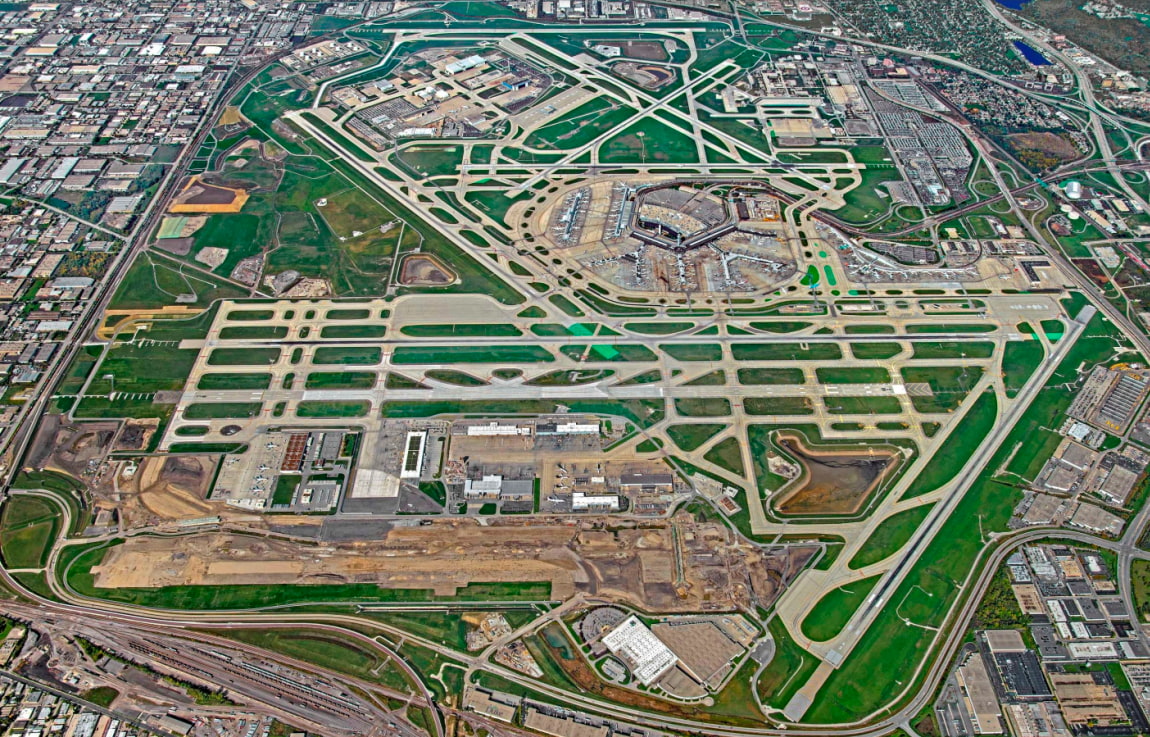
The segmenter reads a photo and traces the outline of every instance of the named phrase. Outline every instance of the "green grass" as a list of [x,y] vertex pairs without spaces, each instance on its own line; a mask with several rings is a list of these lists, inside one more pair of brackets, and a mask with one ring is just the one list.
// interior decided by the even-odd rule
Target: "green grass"
[[710,417],[729,416],[731,412],[731,406],[729,400],[722,398],[680,398],[674,400],[676,412],[680,415],[686,417]]
[[1140,560],[1133,560],[1131,570],[1132,592],[1135,607],[1141,622],[1150,621],[1150,561]]
[[295,493],[299,486],[301,480],[301,476],[293,474],[282,474],[277,478],[275,487],[271,501],[272,506],[287,506],[292,504]]
[[119,694],[119,690],[106,686],[86,690],[80,694],[80,698],[103,708],[108,708],[115,700]]
[[235,299],[246,297],[247,293],[239,288],[193,270],[180,263],[142,250],[125,274],[109,305],[109,310],[148,310],[176,304],[176,297],[185,294],[196,294],[195,301],[186,304],[193,307],[205,307],[219,299]]
[[901,511],[883,520],[847,564],[850,569],[860,569],[888,558],[903,547],[926,518],[933,504],[926,504]]
[[313,363],[317,365],[376,365],[382,360],[382,351],[379,347],[365,346],[323,346],[316,349],[313,358]]
[[382,325],[358,324],[349,324],[347,325],[328,325],[321,328],[320,337],[327,339],[362,339],[381,338],[386,335],[386,327]]
[[779,617],[773,617],[768,624],[768,630],[776,645],[776,651],[774,657],[762,671],[756,684],[759,697],[763,703],[773,708],[782,709],[816,670],[821,660],[798,646],[788,632]]
[[1037,340],[1028,340],[1024,341],[1010,341],[1006,343],[1002,357],[1003,379],[1008,398],[1014,398],[1022,390],[1033,373],[1042,363],[1045,356],[1045,351],[1042,343]]
[[782,416],[791,415],[797,416],[814,414],[814,408],[810,398],[803,396],[776,396],[774,397],[745,397],[743,403],[745,412],[749,415],[761,416],[766,415],[778,415]]
[[832,414],[898,414],[902,412],[902,406],[897,397],[889,396],[825,396],[823,400],[828,412]]
[[842,358],[842,352],[838,345],[830,343],[808,343],[806,350],[798,343],[764,343],[760,344],[744,343],[738,343],[731,346],[733,356],[735,360],[772,361],[798,361],[811,360],[834,361]]
[[824,642],[832,639],[840,633],[881,578],[881,574],[856,581],[830,591],[819,600],[804,619],[800,627],[805,637],[817,642]]
[[263,366],[272,364],[279,360],[281,350],[277,347],[247,347],[243,348],[217,348],[211,351],[207,361],[208,366]]
[[717,344],[691,344],[663,344],[658,347],[673,358],[680,361],[722,361],[723,354],[722,347]]
[[731,437],[720,441],[705,454],[704,458],[714,464],[738,476],[744,474],[744,468],[742,460],[741,445],[737,438]]
[[981,333],[994,332],[998,326],[986,324],[975,324],[955,323],[953,324],[915,324],[907,325],[905,329],[907,334],[963,333]]
[[943,360],[948,359],[983,359],[993,357],[995,344],[988,342],[971,342],[951,343],[919,341],[913,343],[913,359]]
[[803,369],[793,368],[740,368],[737,372],[737,377],[740,384],[747,385],[799,385],[805,383],[805,375]]
[[517,345],[467,346],[403,346],[396,348],[392,356],[392,363],[398,365],[424,364],[481,363],[541,363],[552,362],[556,359],[547,349],[537,345]]
[[935,454],[907,489],[902,498],[909,499],[935,490],[954,478],[981,444],[993,428],[997,412],[997,400],[993,392],[988,391],[979,396],[963,418],[952,430],[947,440],[947,452]]
[[624,324],[624,329],[633,332],[648,335],[654,335],[663,336],[685,331],[692,328],[696,325],[691,322],[629,322]]
[[908,366],[901,369],[901,373],[906,383],[928,384],[931,392],[930,396],[909,395],[915,410],[924,413],[944,413],[956,410],[981,377],[983,369],[977,366],[938,366],[928,367]]
[[259,372],[257,373],[209,373],[202,375],[197,385],[197,390],[266,390],[270,385],[272,377],[270,373]]
[[[905,669],[889,669],[889,663],[918,664],[925,656],[935,632],[922,627],[939,627],[962,589],[960,584],[975,568],[975,560],[986,544],[985,534],[1005,531],[1013,509],[1022,496],[1009,475],[1001,482],[995,475],[1016,465],[1021,469],[1042,467],[1060,439],[1055,432],[1051,443],[1040,435],[1042,427],[1056,426],[1075,394],[1065,390],[1065,383],[1079,380],[1079,366],[1086,370],[1114,355],[1118,332],[1098,314],[1087,328],[978,476],[901,585],[889,594],[888,604],[868,629],[846,662],[832,673],[804,719],[811,723],[837,723],[862,718],[889,702],[907,686]],[[1020,458],[1017,450],[1025,445],[1028,451]],[[906,626],[906,618],[921,627]],[[970,457],[956,451],[947,455]]]
[[834,366],[816,368],[816,379],[822,384],[891,384],[891,378],[887,369],[880,367],[847,367]]
[[727,426],[723,424],[680,424],[667,427],[666,432],[669,438],[682,450],[690,452],[701,446]]
[[220,340],[281,340],[287,336],[287,326],[241,325],[230,325],[222,328],[219,334]]
[[377,375],[372,372],[358,372],[347,371],[343,372],[313,372],[308,375],[305,382],[305,389],[370,389],[376,384]]
[[876,342],[869,342],[865,343],[850,343],[852,355],[857,359],[864,360],[885,360],[898,355],[902,352],[902,348],[898,343]]
[[402,334],[414,337],[517,337],[523,334],[515,325],[494,323],[490,324],[481,323],[479,324],[440,324],[406,325],[401,328]]
[[303,418],[345,418],[362,417],[368,414],[371,408],[371,402],[366,400],[360,401],[328,401],[311,400],[300,402],[297,407],[297,416]]
[[198,403],[189,405],[184,412],[184,417],[191,420],[245,418],[258,416],[262,408],[262,402],[215,402],[213,403]]
[[466,373],[449,369],[433,369],[425,372],[426,378],[442,382],[459,386],[472,387],[487,385],[487,381]]
[[5,502],[0,519],[0,550],[5,566],[9,568],[38,568],[45,565],[52,545],[61,532],[61,510],[51,501],[33,496],[13,495]]

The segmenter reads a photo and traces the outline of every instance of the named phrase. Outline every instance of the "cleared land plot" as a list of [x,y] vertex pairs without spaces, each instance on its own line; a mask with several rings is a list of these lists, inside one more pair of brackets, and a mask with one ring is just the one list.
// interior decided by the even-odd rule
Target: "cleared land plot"
[[1006,343],[1002,358],[1003,379],[1006,392],[1009,398],[1013,398],[1020,392],[1036,369],[1040,366],[1045,356],[1044,346],[1037,340],[1026,341],[1011,341]]

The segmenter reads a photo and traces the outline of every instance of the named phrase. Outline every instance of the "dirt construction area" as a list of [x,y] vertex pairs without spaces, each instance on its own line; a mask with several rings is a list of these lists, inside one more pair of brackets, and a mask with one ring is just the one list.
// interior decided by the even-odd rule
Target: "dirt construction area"
[[182,456],[148,457],[141,459],[138,465],[129,463],[121,466],[117,480],[117,489],[120,500],[118,505],[123,525],[127,529],[173,521],[192,519],[219,514],[223,506],[203,501],[214,476],[217,459],[211,456]]
[[723,525],[696,523],[682,516],[675,520],[639,525],[604,519],[586,519],[577,524],[557,520],[503,521],[485,526],[471,520],[455,520],[429,525],[392,528],[382,540],[315,547],[292,542],[213,532],[173,539],[133,538],[114,548],[93,571],[98,588],[149,588],[178,585],[369,583],[386,588],[431,589],[444,597],[471,583],[551,582],[553,599],[566,599],[578,590],[660,612],[728,610],[771,601],[814,551],[792,549],[774,554],[740,543]]
[[787,434],[778,436],[779,446],[797,460],[805,468],[802,476],[774,500],[775,509],[782,514],[800,515],[855,514],[862,508],[873,493],[898,465],[897,454],[886,448],[868,448],[864,450],[850,450],[827,447],[810,448],[797,436]]
[[444,286],[454,283],[458,278],[456,274],[434,257],[426,254],[414,254],[405,257],[401,269],[399,280],[402,285],[409,286]]

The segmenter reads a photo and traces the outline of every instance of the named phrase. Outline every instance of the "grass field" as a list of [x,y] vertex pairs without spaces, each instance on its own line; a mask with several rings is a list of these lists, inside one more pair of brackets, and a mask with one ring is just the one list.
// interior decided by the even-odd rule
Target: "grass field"
[[722,347],[717,344],[692,344],[663,344],[658,347],[674,359],[682,361],[722,361]]
[[729,400],[722,398],[682,398],[674,400],[676,412],[680,415],[686,417],[710,417],[729,416],[731,412],[731,406]]
[[297,407],[297,416],[305,418],[348,418],[361,417],[367,415],[371,408],[371,403],[367,401],[327,401],[314,400],[310,401],[301,401]]
[[323,346],[316,349],[313,358],[313,363],[317,365],[376,365],[382,360],[382,351],[379,347],[363,346]]
[[1020,392],[1036,369],[1040,366],[1045,356],[1045,351],[1042,343],[1037,340],[1028,340],[1024,341],[1010,341],[1006,343],[1002,357],[1003,379],[1008,398],[1013,398]]
[[468,324],[440,324],[406,325],[400,329],[403,334],[414,337],[516,337],[522,335],[521,331],[512,324],[486,323]]
[[60,508],[50,500],[24,495],[13,495],[7,500],[0,515],[0,553],[7,568],[38,568],[45,565],[52,544],[61,532],[62,517]]
[[705,454],[704,458],[714,464],[736,475],[742,475],[744,471],[741,450],[741,443],[737,438],[731,437],[720,441]]
[[370,389],[375,385],[377,376],[374,372],[366,372],[344,371],[340,372],[313,372],[308,375],[305,382],[305,389]]
[[831,343],[809,343],[805,349],[798,343],[738,343],[731,346],[734,360],[759,361],[798,361],[811,360],[834,361],[842,358],[842,352],[838,345]]
[[897,397],[889,396],[825,396],[823,400],[828,412],[832,414],[898,414],[902,412],[902,406]]
[[262,408],[262,402],[215,402],[213,403],[197,403],[189,405],[184,412],[184,417],[191,420],[212,419],[247,418],[257,416]]
[[402,346],[395,349],[391,359],[395,365],[427,364],[514,363],[542,363],[553,362],[556,358],[547,350],[539,345],[519,345],[465,346]]
[[881,578],[881,574],[853,582],[830,591],[819,600],[804,619],[801,626],[803,635],[816,642],[826,642],[839,634]]
[[698,448],[727,426],[721,424],[699,423],[701,424],[690,424],[670,425],[666,430],[668,436],[681,449],[689,452]]
[[888,558],[904,546],[925,519],[934,504],[926,504],[894,514],[882,521],[847,564],[850,569],[859,569]]
[[902,347],[896,343],[874,342],[872,343],[850,343],[852,355],[857,359],[864,360],[885,360],[898,355],[902,352]]
[[756,684],[759,697],[764,704],[780,709],[784,708],[792,697],[816,669],[821,660],[799,647],[787,631],[780,618],[774,617],[768,624],[768,630],[775,642],[776,650],[774,657],[762,671]]
[[935,490],[952,479],[960,470],[993,428],[997,415],[997,400],[993,392],[988,391],[979,396],[963,418],[952,431],[948,439],[948,453],[936,453],[907,489],[902,498],[907,499]]
[[743,401],[744,409],[747,414],[759,416],[768,415],[807,415],[814,414],[814,409],[811,398],[803,396],[783,397],[776,396],[768,398],[760,397],[746,397]]
[[281,351],[280,347],[247,347],[243,348],[215,348],[210,354],[207,361],[208,366],[263,366],[275,363],[279,359]]
[[816,368],[816,379],[822,384],[891,384],[891,378],[887,369],[880,367],[848,367],[833,366]]
[[326,325],[321,329],[320,336],[326,339],[360,339],[383,338],[386,333],[386,327],[382,325],[350,324],[346,325]]
[[273,376],[269,373],[210,373],[202,375],[197,385],[197,390],[263,390],[269,388]]
[[901,369],[901,373],[905,382],[909,384],[915,383],[928,384],[932,393],[927,397],[911,393],[910,398],[916,410],[923,413],[939,413],[950,412],[957,408],[980,378],[983,372],[982,368],[977,366],[936,366],[928,367],[908,366]]
[[794,368],[742,368],[737,370],[737,377],[740,384],[747,385],[800,385],[805,383],[805,375],[802,369]]
[[994,343],[980,341],[976,342],[960,342],[952,343],[919,341],[913,344],[912,359],[942,360],[947,359],[979,359],[990,358],[994,353]]
[[[1095,315],[1088,327],[990,459],[923,554],[859,642],[845,663],[833,672],[804,718],[811,723],[834,723],[862,718],[892,700],[907,684],[907,669],[889,669],[883,665],[891,663],[920,664],[935,633],[921,627],[939,627],[961,590],[961,582],[973,570],[977,556],[986,544],[986,533],[1005,531],[1013,509],[1022,496],[1012,483],[994,478],[1017,463],[1019,469],[1038,468],[1047,461],[1060,439],[1055,432],[1051,443],[1040,435],[1041,428],[1057,425],[1074,395],[1065,390],[1065,383],[1079,381],[1079,368],[1089,371],[1092,366],[1114,356],[1117,332],[1099,315]],[[1021,459],[1016,452],[1024,443],[1029,450]],[[946,456],[970,457],[953,451]],[[907,620],[921,626],[907,626]]]

